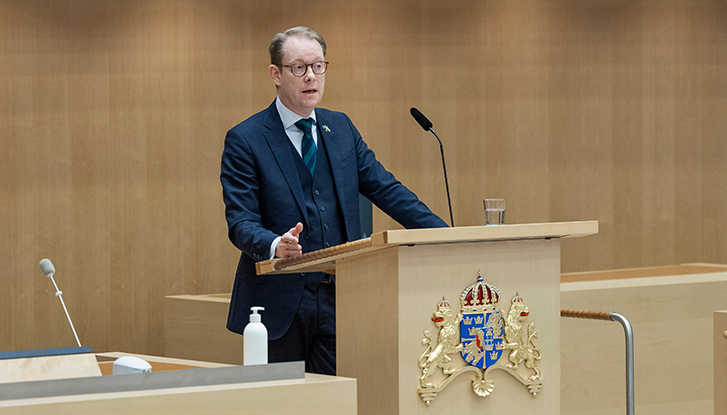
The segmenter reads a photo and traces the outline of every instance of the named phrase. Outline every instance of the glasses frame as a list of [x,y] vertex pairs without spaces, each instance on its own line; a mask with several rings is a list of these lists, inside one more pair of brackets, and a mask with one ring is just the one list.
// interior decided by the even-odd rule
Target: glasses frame
[[[322,75],[326,73],[329,62],[327,61],[317,61],[310,64],[305,64],[285,65],[281,65],[282,67],[286,67],[290,68],[291,74],[296,77],[301,77],[306,76],[304,75],[308,73],[309,66],[314,75]],[[293,66],[298,66],[296,65],[301,65],[305,66],[305,68],[304,72],[299,75],[296,75],[293,71]],[[319,63],[323,63],[324,64],[324,68],[323,72],[319,74],[314,71],[312,66]]]

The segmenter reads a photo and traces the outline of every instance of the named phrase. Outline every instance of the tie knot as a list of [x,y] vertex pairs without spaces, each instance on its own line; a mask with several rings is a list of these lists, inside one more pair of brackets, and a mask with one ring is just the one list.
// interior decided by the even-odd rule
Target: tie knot
[[294,123],[299,129],[305,133],[307,133],[311,132],[312,128],[312,126],[315,122],[313,118],[308,118],[304,119],[301,119]]

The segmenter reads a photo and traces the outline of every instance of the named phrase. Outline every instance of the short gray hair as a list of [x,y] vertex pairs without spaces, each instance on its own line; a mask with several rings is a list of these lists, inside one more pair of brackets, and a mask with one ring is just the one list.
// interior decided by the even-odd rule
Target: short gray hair
[[282,67],[284,54],[284,45],[286,40],[291,37],[303,37],[308,39],[317,41],[321,46],[324,58],[326,54],[326,44],[322,36],[310,28],[302,26],[291,28],[282,33],[277,33],[272,39],[269,48],[269,52],[272,64],[279,67]]

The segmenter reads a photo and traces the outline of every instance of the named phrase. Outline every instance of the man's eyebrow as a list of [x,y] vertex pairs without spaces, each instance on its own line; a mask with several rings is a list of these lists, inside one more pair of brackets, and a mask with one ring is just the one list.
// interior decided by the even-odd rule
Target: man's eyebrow
[[317,59],[307,64],[300,60],[295,60],[288,65],[297,64],[301,64],[308,65],[319,62],[323,62],[326,60],[323,58],[315,58]]

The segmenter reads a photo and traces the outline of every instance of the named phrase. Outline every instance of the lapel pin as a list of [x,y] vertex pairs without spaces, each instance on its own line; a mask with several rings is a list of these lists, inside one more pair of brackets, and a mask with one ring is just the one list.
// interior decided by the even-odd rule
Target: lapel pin
[[322,127],[325,132],[329,133],[331,132],[330,128],[326,125],[323,125]]

